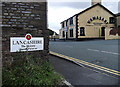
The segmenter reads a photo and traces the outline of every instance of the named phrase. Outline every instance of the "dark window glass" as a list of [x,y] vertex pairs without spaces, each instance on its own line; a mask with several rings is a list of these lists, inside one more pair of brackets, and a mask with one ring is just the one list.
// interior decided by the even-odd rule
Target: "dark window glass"
[[65,37],[65,32],[63,30],[63,37]]
[[120,25],[117,27],[120,28]]
[[85,31],[84,27],[81,27],[80,30],[80,36],[85,36]]
[[109,28],[113,28],[115,27],[111,27]]
[[70,37],[73,37],[73,29],[70,29]]
[[114,17],[110,17],[109,19],[109,23],[112,24],[116,23],[115,22],[115,18]]
[[66,25],[67,27],[68,20],[66,21]]
[[73,18],[70,18],[70,25],[74,24],[73,23]]
[[62,28],[64,28],[64,21],[62,24]]

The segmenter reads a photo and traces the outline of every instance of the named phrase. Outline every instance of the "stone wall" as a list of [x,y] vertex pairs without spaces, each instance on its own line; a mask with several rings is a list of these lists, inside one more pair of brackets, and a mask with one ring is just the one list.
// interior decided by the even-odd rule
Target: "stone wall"
[[116,18],[117,20],[117,27],[119,27],[120,29],[120,12]]
[[[48,59],[48,52],[49,54],[48,45],[49,45],[48,38],[49,31],[47,29],[47,14],[46,10],[47,4],[46,2],[3,2],[2,5],[2,55],[3,63],[6,62],[4,63],[10,64],[14,61],[16,53],[11,53],[10,50],[10,37],[25,37],[26,34],[29,33],[33,36],[31,37],[44,37],[44,50],[40,51],[36,51],[30,52],[28,53],[34,55],[35,58],[40,58],[44,60]],[[25,56],[24,52],[20,52],[24,54]]]

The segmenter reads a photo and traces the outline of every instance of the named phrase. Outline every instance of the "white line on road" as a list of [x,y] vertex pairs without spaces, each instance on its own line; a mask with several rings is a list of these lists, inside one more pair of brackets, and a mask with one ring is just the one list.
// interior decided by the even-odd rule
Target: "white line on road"
[[100,52],[107,53],[116,55],[120,55],[119,53],[110,52],[106,51],[102,51]]
[[69,87],[73,87],[68,81],[64,80],[63,83],[64,83]]
[[95,51],[99,52],[99,50],[92,49],[88,49],[88,50]]
[[97,50],[93,49],[89,49],[87,50],[93,51],[105,53],[117,55],[120,55],[119,53],[112,52],[104,51]]

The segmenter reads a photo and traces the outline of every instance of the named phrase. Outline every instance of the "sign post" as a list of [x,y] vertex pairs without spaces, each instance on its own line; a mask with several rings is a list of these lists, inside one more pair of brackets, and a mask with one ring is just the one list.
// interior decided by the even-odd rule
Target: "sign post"
[[10,52],[14,52],[27,51],[32,51],[43,50],[44,48],[44,41],[43,37],[32,37],[32,35],[30,34],[28,34],[24,37],[11,37],[10,40]]

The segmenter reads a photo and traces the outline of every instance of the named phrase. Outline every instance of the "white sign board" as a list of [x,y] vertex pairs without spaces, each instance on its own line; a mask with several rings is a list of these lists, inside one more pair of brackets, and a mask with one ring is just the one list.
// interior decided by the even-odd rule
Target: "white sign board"
[[10,52],[14,52],[27,51],[32,51],[43,50],[44,48],[44,38],[42,37],[31,37],[30,40],[26,39],[26,37],[11,37],[10,40]]

